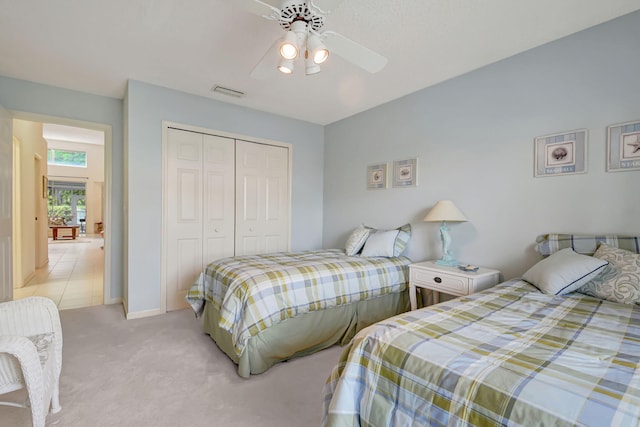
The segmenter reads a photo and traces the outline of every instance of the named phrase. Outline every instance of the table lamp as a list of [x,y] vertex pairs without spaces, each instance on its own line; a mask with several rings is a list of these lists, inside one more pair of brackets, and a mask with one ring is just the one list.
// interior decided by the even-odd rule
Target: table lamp
[[442,258],[436,261],[436,264],[448,266],[457,266],[458,264],[454,257],[450,247],[451,239],[446,222],[467,222],[466,218],[454,204],[451,200],[439,200],[436,204],[429,212],[424,219],[425,222],[442,222],[440,229],[442,244]]

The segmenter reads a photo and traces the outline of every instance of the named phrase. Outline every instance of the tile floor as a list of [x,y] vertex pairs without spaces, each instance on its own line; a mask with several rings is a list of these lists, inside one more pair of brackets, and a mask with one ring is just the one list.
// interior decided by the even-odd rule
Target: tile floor
[[53,241],[50,237],[48,246],[49,256],[49,263],[41,269],[36,270],[34,277],[22,288],[14,289],[14,300],[34,295],[44,296],[53,300],[60,310],[103,304],[103,284],[104,256],[102,248],[103,240],[99,235],[83,235],[74,240],[61,240]]

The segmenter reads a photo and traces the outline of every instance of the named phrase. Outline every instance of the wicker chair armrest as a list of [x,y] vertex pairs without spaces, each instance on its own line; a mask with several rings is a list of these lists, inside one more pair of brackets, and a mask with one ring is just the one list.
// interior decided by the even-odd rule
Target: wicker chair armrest
[[[33,424],[39,424],[44,425],[44,404],[43,400],[44,392],[44,380],[43,373],[36,347],[28,338],[17,336],[12,336],[2,335],[0,338],[0,356],[8,354],[12,356],[16,359],[20,366],[24,382],[28,391],[30,404],[36,417]],[[0,371],[11,367],[6,365],[12,362],[10,358],[0,357]]]

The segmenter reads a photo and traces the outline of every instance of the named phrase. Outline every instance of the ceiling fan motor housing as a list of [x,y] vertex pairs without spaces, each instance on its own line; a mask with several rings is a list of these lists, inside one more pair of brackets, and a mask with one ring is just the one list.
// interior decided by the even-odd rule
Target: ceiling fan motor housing
[[281,11],[279,22],[282,28],[287,31],[292,30],[296,30],[293,25],[295,22],[304,22],[308,30],[318,32],[324,26],[324,17],[309,7],[309,5],[305,2],[297,1],[287,1],[283,3],[280,9]]

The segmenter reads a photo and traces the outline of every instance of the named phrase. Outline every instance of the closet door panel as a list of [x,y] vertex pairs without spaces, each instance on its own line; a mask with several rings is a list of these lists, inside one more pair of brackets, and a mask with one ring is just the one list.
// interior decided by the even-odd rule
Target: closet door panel
[[203,196],[204,216],[203,233],[205,241],[202,268],[206,267],[209,262],[234,255],[235,211],[235,143],[233,139],[226,138],[209,135],[203,135],[203,149],[204,187]]
[[187,306],[184,297],[185,292],[198,276],[203,262],[202,213],[202,135],[170,129],[168,129],[167,154],[166,228],[167,266],[166,270],[167,310],[176,310]]
[[[180,280],[180,278],[187,277],[192,277],[195,273],[200,271],[201,267],[198,262],[202,256],[202,239],[198,238],[179,238],[177,241],[177,276],[175,279],[178,286],[177,292],[183,297],[193,283],[193,281],[189,282],[188,280]],[[180,303],[176,305],[181,306],[181,300]]]
[[282,147],[268,146],[264,146],[266,167],[264,180],[265,184],[264,192],[265,192],[264,218],[265,224],[265,238],[266,252],[285,251],[289,249],[290,206],[289,195],[289,169],[288,165],[289,157],[288,149]]
[[289,250],[289,237],[288,160],[289,156],[287,147],[274,146],[241,141],[236,141],[236,198],[238,205],[236,209],[236,255],[284,251]]

